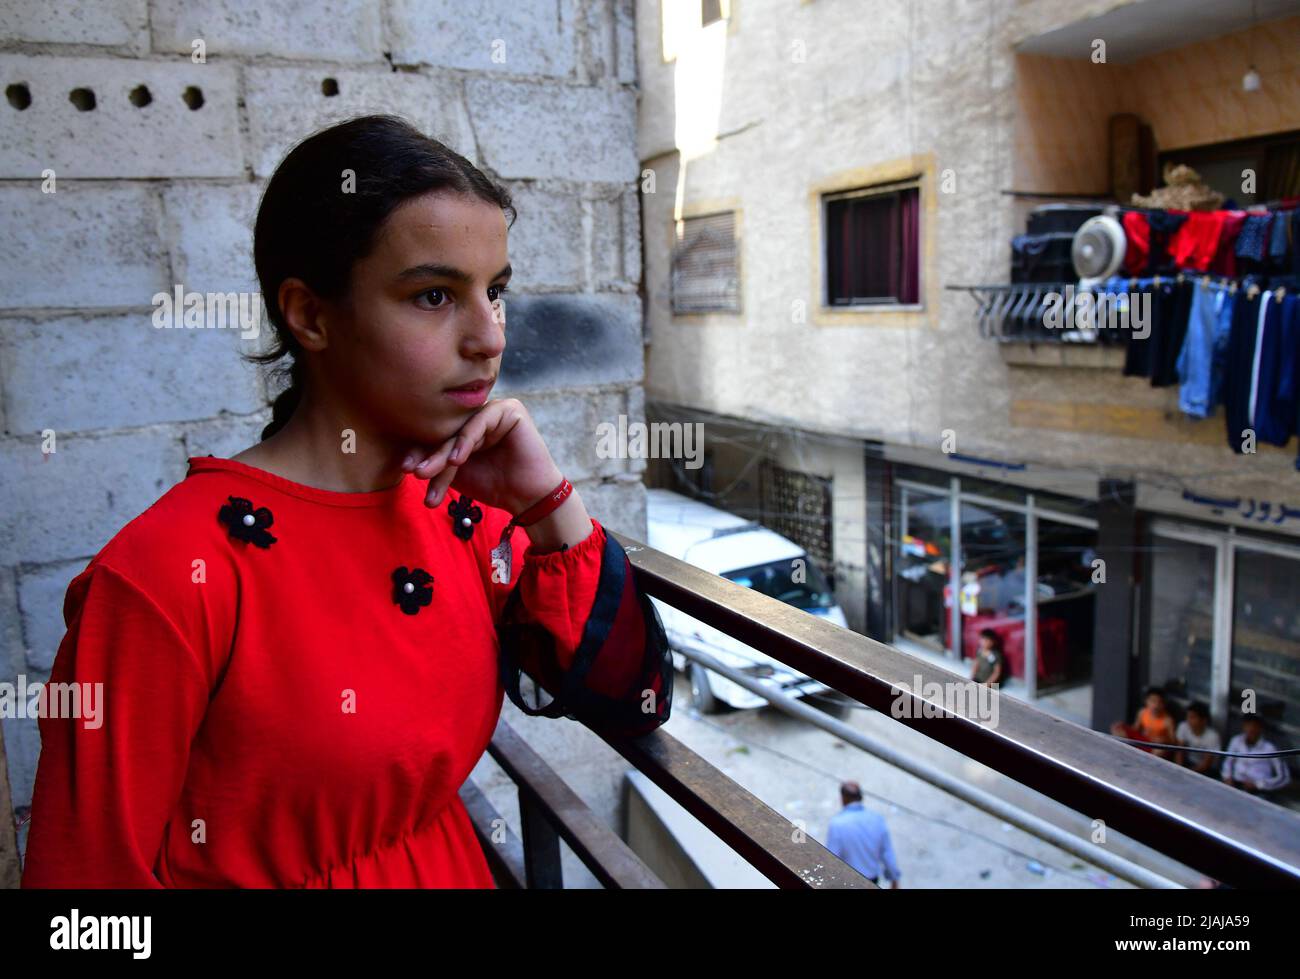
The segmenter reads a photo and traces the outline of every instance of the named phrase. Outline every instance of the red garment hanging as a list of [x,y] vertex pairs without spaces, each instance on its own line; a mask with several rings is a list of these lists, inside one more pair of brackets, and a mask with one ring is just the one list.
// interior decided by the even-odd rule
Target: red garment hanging
[[1208,269],[1211,273],[1228,277],[1235,277],[1237,273],[1235,249],[1236,241],[1247,216],[1247,211],[1223,211],[1225,216],[1215,256]]
[[1126,238],[1126,247],[1123,265],[1125,273],[1130,277],[1142,275],[1146,268],[1150,244],[1150,227],[1145,215],[1137,211],[1126,211],[1121,218]]
[[1169,250],[1177,268],[1204,272],[1208,270],[1217,253],[1227,211],[1191,211],[1181,226],[1171,239]]

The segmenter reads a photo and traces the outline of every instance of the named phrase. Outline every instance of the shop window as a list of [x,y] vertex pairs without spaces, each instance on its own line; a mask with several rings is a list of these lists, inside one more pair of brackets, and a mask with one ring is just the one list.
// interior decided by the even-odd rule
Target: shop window
[[1041,685],[1086,683],[1091,681],[1095,617],[1096,592],[1101,585],[1096,576],[1097,530],[1064,522],[1041,515],[1037,517],[1037,602],[1039,681]]
[[[894,604],[898,637],[965,660],[975,657],[983,631],[991,628],[1006,655],[1007,677],[1024,683],[1031,697],[1049,689],[1089,683],[1093,656],[1097,544],[1095,504],[964,477],[950,482],[948,488],[920,483],[909,467],[906,480],[898,481],[898,543],[894,559]],[[953,481],[959,494],[960,572],[955,588],[951,579]],[[1037,664],[1033,677],[1025,677],[1030,659]],[[1030,568],[1036,568],[1036,582],[1030,591]]]
[[[1212,674],[1214,631],[1213,611],[1215,604],[1216,548],[1212,546],[1156,535],[1153,539],[1150,582],[1148,679],[1150,683],[1164,687],[1171,700],[1184,706],[1198,700],[1212,705]],[[1213,720],[1221,724],[1222,718],[1216,713]]]
[[915,306],[919,301],[920,243],[920,204],[919,181],[903,184],[866,188],[823,196],[823,215],[825,235],[826,304],[830,306],[894,304]]
[[[983,504],[962,501],[960,514],[962,571],[959,600],[956,604],[959,613],[962,657],[971,660],[977,655],[981,632],[989,628],[996,635],[1006,658],[1007,673],[1002,680],[1025,677],[1026,635],[1025,602],[1027,578],[1024,515]],[[945,603],[951,615],[953,604],[950,598]]]
[[899,632],[905,637],[939,652],[947,646],[947,622],[944,612],[944,597],[948,586],[951,549],[951,505],[947,492],[930,492],[911,487],[901,487],[900,492],[900,510],[899,547],[895,562],[895,605]]
[[740,312],[738,246],[735,236],[735,212],[717,214],[688,218],[681,221],[678,241],[674,248],[671,261],[671,284],[672,306],[674,313],[692,313],[716,311]]
[[1239,731],[1244,691],[1254,692],[1256,708],[1264,720],[1267,734],[1280,747],[1300,744],[1300,611],[1296,599],[1300,560],[1237,548],[1235,564],[1233,635],[1230,706],[1233,718],[1231,733]]

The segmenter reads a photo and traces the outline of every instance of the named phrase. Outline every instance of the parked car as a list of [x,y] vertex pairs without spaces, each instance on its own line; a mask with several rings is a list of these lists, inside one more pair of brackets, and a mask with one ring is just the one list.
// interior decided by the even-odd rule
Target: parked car
[[[696,567],[728,579],[846,628],[847,622],[820,567],[800,546],[764,526],[668,490],[652,489],[647,492],[649,545]],[[764,685],[796,697],[817,694],[837,699],[829,687],[794,670],[783,663],[654,598],[673,649],[674,664],[688,674],[695,703],[701,711],[712,712],[721,702],[737,708],[759,707],[767,702],[755,693],[691,660],[683,651],[699,650],[753,677]]]

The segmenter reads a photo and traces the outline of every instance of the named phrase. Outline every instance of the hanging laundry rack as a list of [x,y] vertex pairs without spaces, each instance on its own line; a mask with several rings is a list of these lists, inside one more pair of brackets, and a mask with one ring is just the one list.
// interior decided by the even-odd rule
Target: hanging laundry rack
[[[1066,323],[1073,323],[1075,307],[1081,294],[1091,292],[1093,305],[1106,302],[1107,288],[1118,276],[1128,280],[1130,293],[1144,292],[1139,283],[1156,288],[1163,280],[1182,281],[1187,277],[1226,286],[1231,289],[1244,288],[1297,289],[1297,275],[1292,271],[1279,271],[1266,241],[1263,262],[1252,262],[1253,269],[1234,276],[1186,268],[1136,277],[1124,276],[1122,272],[1102,283],[1095,279],[1081,287],[1080,281],[1020,282],[945,286],[950,290],[968,292],[976,302],[976,314],[981,336],[1005,342],[1078,342],[1089,343],[1123,341],[1114,332],[1103,329],[1052,329],[1043,318],[1045,299],[1054,293],[1060,296]],[[1297,201],[1291,197],[1235,209],[1256,215],[1269,211],[1276,220],[1290,220]],[[1113,216],[1128,211],[1151,213],[1170,210],[1112,203],[1104,210]],[[1289,233],[1287,255],[1300,247]],[[1274,268],[1263,270],[1271,261]],[[1173,261],[1166,253],[1165,263]]]

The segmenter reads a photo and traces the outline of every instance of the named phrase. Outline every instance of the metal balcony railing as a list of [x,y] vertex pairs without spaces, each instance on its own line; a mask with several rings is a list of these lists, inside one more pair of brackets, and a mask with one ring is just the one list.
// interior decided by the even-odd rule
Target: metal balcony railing
[[[1120,319],[1110,313],[1110,299],[1098,299],[1098,292],[1079,289],[1079,282],[1070,282],[1035,282],[945,286],[947,290],[968,292],[976,302],[975,313],[981,336],[1007,343],[1079,343],[1087,345],[1121,345],[1127,342],[1127,330],[1112,328]],[[1053,325],[1048,315],[1053,294],[1056,298],[1057,316],[1064,325]],[[1087,306],[1078,297],[1084,293],[1088,293]]]
[[[1289,811],[999,693],[996,724],[972,715],[950,698],[926,699],[931,684],[969,684],[967,679],[671,557],[623,535],[614,534],[629,554],[640,587],[649,594],[969,757],[1219,881],[1235,887],[1300,887],[1300,817]],[[559,779],[503,722],[488,750],[519,787],[524,840],[512,838],[477,788],[468,783],[462,792],[500,886],[560,887],[558,839],[563,838],[606,887],[656,887],[664,885],[610,829],[599,822]],[[871,883],[808,836],[801,839],[795,826],[661,729],[641,738],[604,740],[779,887],[873,887]]]

